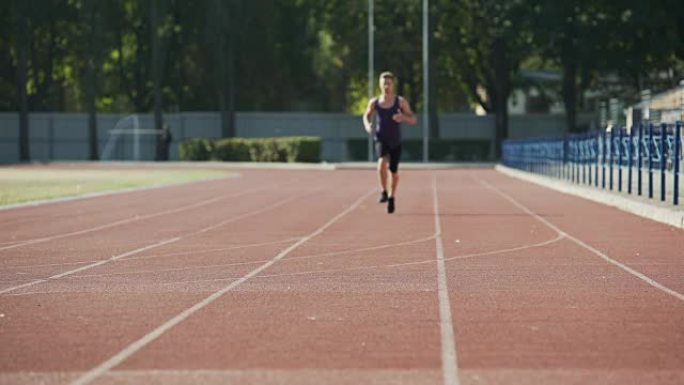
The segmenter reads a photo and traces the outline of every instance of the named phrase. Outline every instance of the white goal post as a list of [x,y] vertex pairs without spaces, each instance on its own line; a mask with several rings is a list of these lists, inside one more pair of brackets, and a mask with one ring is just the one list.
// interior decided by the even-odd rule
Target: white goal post
[[142,137],[148,135],[154,136],[163,134],[163,130],[149,129],[144,129],[140,128],[139,119],[137,115],[129,115],[119,120],[112,129],[108,131],[108,138],[103,149],[101,157],[102,160],[112,160],[114,151],[121,138],[128,136],[132,137],[132,150],[133,160],[137,161],[141,159],[141,147]]

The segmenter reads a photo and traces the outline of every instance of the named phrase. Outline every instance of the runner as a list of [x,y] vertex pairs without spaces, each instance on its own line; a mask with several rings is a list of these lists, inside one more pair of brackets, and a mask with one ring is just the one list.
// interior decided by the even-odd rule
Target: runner
[[[364,126],[369,135],[373,135],[375,143],[375,148],[378,159],[378,174],[381,190],[380,203],[387,203],[387,212],[391,214],[395,211],[395,205],[396,193],[399,179],[398,172],[398,166],[401,155],[401,138],[400,123],[405,122],[412,125],[416,125],[416,119],[408,101],[404,98],[395,94],[394,87],[395,76],[390,72],[384,72],[380,74],[379,81],[381,95],[370,100],[366,111],[363,117]],[[372,115],[377,112],[378,116],[378,123],[377,128],[372,125]],[[387,173],[388,167],[391,175],[391,184],[389,190],[387,182],[388,177]]]

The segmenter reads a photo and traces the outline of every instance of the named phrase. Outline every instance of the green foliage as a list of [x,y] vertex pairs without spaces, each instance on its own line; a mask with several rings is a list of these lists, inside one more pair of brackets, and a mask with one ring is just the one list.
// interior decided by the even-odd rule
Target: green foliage
[[203,161],[210,160],[211,154],[215,151],[213,142],[208,139],[189,139],[179,144],[179,155],[181,160],[188,160]]
[[321,144],[321,139],[317,137],[304,137],[298,137],[280,138],[279,143],[280,148],[284,151],[288,162],[320,162]]
[[[227,84],[234,85],[236,110],[280,111],[289,110],[361,112],[367,100],[367,0],[209,0],[187,1],[161,0],[90,0],[45,1],[27,11],[26,1],[8,0],[0,3],[0,111],[18,111],[18,44],[27,47],[28,73],[26,85],[30,111],[85,111],[88,82],[84,73],[88,62],[97,66],[97,104],[99,112],[151,111],[153,100],[150,4],[156,4],[159,13],[157,33],[161,42],[161,76],[163,107],[167,111],[218,110]],[[591,89],[617,94],[638,94],[640,87],[656,90],[672,87],[684,74],[684,2],[675,0],[506,0],[432,0],[437,95],[434,99],[441,111],[466,110],[479,103],[489,110],[497,81],[492,75],[492,42],[502,41],[513,83],[522,63],[531,57],[540,57],[539,68],[567,69],[576,64],[578,92]],[[420,112],[422,108],[421,2],[414,0],[375,1],[375,75],[386,68],[399,75],[399,92],[406,96]],[[487,89],[490,98],[484,101],[477,93],[478,87]]]
[[287,155],[280,145],[277,139],[271,138],[266,138],[262,139],[248,139],[247,141],[249,150],[250,160],[256,162],[285,162],[287,159]]
[[253,138],[229,138],[212,140],[208,139],[193,139],[187,140],[180,144],[180,160],[200,161],[205,160],[230,161],[273,162],[320,162],[321,139],[317,137],[303,137]]
[[[440,162],[469,161],[486,161],[490,160],[490,150],[491,142],[487,140],[445,139],[430,139],[429,160]],[[422,161],[423,147],[422,140],[415,139],[402,141],[402,161]],[[348,158],[352,160],[367,160],[367,148],[368,144],[366,139],[350,139],[347,142]]]
[[[226,139],[220,139],[209,142],[213,144],[209,147],[213,150],[209,156],[213,160],[244,162],[249,161],[251,158],[249,139],[237,138],[228,138]],[[191,161],[195,159],[187,159]]]

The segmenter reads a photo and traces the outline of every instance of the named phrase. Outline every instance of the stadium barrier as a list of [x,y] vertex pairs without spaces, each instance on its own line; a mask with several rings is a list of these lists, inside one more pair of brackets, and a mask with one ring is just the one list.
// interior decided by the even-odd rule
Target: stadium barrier
[[680,198],[680,181],[683,164],[682,145],[682,121],[675,123],[664,123],[660,124],[640,123],[629,128],[623,127],[614,127],[588,133],[569,135],[559,138],[540,138],[516,140],[506,140],[502,147],[502,162],[505,166],[547,176],[569,181],[573,183],[622,192],[643,196],[645,187],[649,198],[666,202],[668,191],[673,205],[678,205]]

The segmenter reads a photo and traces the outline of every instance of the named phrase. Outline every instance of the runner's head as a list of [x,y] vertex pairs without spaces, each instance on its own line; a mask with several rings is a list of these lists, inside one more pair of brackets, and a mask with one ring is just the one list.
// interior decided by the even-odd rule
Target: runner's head
[[386,72],[382,72],[379,77],[379,86],[383,93],[392,93],[394,89],[394,85],[395,77],[391,72],[387,71]]

